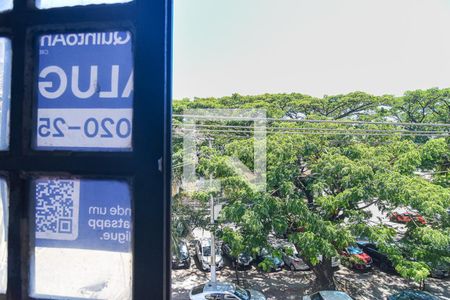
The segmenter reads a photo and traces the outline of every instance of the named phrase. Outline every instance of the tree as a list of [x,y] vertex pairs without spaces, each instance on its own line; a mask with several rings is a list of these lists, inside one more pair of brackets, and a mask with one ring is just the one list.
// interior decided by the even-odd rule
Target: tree
[[[397,271],[404,277],[420,281],[429,276],[430,266],[450,263],[450,234],[448,209],[450,205],[450,191],[448,179],[449,159],[449,138],[404,136],[398,126],[374,123],[358,125],[276,121],[269,125],[267,143],[267,192],[255,192],[249,184],[239,176],[227,162],[227,157],[236,156],[249,168],[253,167],[253,139],[250,131],[226,132],[219,135],[210,130],[203,133],[215,137],[213,149],[200,148],[197,171],[200,177],[212,174],[222,182],[221,196],[228,201],[221,214],[219,230],[222,239],[231,245],[236,253],[244,250],[256,255],[263,246],[271,250],[270,238],[274,235],[285,237],[294,244],[303,259],[311,268],[316,276],[318,289],[331,289],[335,287],[331,259],[362,236],[377,243],[393,262]],[[323,120],[379,120],[394,119],[415,122],[429,122],[442,119],[448,107],[445,101],[446,90],[429,90],[406,93],[404,97],[396,98],[388,96],[378,97],[359,92],[320,99],[298,94],[265,95],[252,97],[235,95],[218,99],[197,100],[190,102],[175,102],[175,111],[193,107],[266,108],[270,118],[319,118]],[[402,235],[389,225],[373,217],[375,209],[387,214],[401,207],[408,207],[415,210],[426,218],[427,225],[411,221]],[[417,94],[421,95],[425,110],[412,109]],[[391,135],[365,135],[369,131]],[[435,113],[443,109],[444,114]],[[436,100],[428,101],[427,96]]]
[[398,121],[404,122],[423,123],[431,123],[436,122],[450,124],[450,89],[445,89],[431,88],[433,89],[423,90],[407,91],[403,97],[398,98],[393,107],[393,112]]

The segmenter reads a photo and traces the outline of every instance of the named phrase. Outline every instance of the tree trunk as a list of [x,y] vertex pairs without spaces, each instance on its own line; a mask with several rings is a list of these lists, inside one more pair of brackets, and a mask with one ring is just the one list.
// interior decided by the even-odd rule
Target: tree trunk
[[314,203],[314,193],[310,190],[308,189],[308,185],[306,181],[307,181],[307,177],[300,177],[298,178],[297,179],[297,187],[304,193],[306,198],[309,205],[313,205]]
[[331,264],[331,259],[327,258],[323,258],[322,262],[314,266],[306,258],[301,255],[301,251],[296,247],[297,250],[300,254],[300,258],[308,265],[315,275],[316,279],[315,286],[316,291],[323,290],[335,290],[336,288],[334,277],[334,270]]
[[421,279],[420,286],[420,290],[424,291],[426,288],[425,283],[425,279],[423,279],[422,281]]
[[315,282],[318,290],[335,290],[336,288],[334,280],[334,270],[331,265],[331,259],[323,259],[323,261],[319,264],[315,266],[311,266],[311,268],[314,273],[316,277],[316,282]]
[[314,195],[310,190],[306,189],[305,188],[304,192],[307,199],[307,201],[309,205],[313,205],[314,203]]
[[236,260],[235,267],[235,271],[237,284],[240,285],[239,275],[238,270],[238,264]]

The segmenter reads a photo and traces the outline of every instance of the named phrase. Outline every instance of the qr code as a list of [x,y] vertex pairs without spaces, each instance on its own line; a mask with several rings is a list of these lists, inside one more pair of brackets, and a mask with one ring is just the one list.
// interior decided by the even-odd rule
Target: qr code
[[35,183],[35,224],[36,238],[42,239],[65,240],[75,240],[78,236],[79,199],[80,184],[78,180],[37,180]]

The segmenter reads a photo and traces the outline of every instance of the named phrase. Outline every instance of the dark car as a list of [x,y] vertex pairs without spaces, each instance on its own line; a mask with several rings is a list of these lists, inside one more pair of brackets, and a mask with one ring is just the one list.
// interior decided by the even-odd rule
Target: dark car
[[368,242],[364,241],[360,241],[356,243],[363,251],[371,257],[375,265],[376,264],[383,272],[396,273],[395,268],[392,263],[387,256],[387,255],[381,252],[380,251],[375,243]]
[[[389,259],[386,254],[380,252],[380,251],[375,243],[366,241],[358,241],[357,244],[365,253],[372,257],[373,261],[382,271],[390,273],[397,273],[393,264]],[[449,271],[450,267],[447,265],[439,265],[434,267],[429,263],[430,269],[430,276],[436,278],[445,278],[449,277]]]
[[431,266],[430,267],[430,276],[434,278],[439,278],[441,279],[449,277],[450,271],[450,264],[446,263],[447,264],[440,264],[436,266],[433,266],[431,263],[427,265]]
[[271,266],[267,271],[271,272],[280,271],[281,271],[284,265],[284,263],[282,259],[270,253],[267,249],[263,248],[260,252],[255,261],[257,265],[260,269],[264,270],[264,269],[260,264],[266,261],[270,262]]
[[224,243],[222,245],[222,252],[225,257],[231,261],[233,267],[236,266],[240,268],[246,268],[250,267],[253,260],[253,258],[250,254],[244,253],[240,253],[237,257],[232,255],[231,247],[228,244]]
[[173,269],[182,268],[189,268],[191,263],[191,259],[189,253],[187,245],[185,242],[180,242],[177,248],[174,252],[172,256],[172,267]]
[[373,262],[371,257],[367,254],[362,251],[362,249],[356,246],[350,246],[346,248],[345,248],[343,252],[342,251],[342,256],[346,257],[350,263],[350,267],[356,270],[362,271],[366,271],[372,269],[372,264]]
[[387,297],[387,300],[440,300],[439,298],[429,293],[424,291],[410,290],[405,290],[403,291]]

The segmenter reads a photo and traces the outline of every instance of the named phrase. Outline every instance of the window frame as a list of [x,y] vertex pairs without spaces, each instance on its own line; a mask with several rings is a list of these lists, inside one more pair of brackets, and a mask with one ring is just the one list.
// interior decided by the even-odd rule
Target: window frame
[[[8,181],[9,193],[8,265],[8,283],[6,295],[0,295],[0,300],[6,299],[11,300],[34,299],[29,296],[30,220],[35,220],[29,215],[30,199],[30,181],[37,176],[71,176],[98,179],[126,179],[131,182],[132,198],[134,210],[133,261],[133,299],[170,299],[170,211],[171,171],[171,118],[172,0],[137,0],[127,3],[91,5],[45,9],[41,10],[34,7],[34,0],[14,0],[14,9],[0,13],[0,36],[11,39],[12,59],[10,117],[10,137],[9,150],[0,152],[0,174]],[[32,149],[34,126],[33,120],[36,89],[35,69],[37,65],[36,41],[37,35],[47,32],[56,33],[79,31],[100,31],[122,29],[130,30],[134,36],[133,44],[134,66],[133,136],[132,140],[133,148],[132,152],[98,152],[38,151]]]
[[[3,101],[2,106],[2,114],[6,106],[7,112],[7,116],[6,121],[0,116],[0,127],[6,124],[8,125],[10,109],[10,99],[11,83],[12,61],[12,43],[9,37],[0,33],[0,38],[4,38],[8,40],[8,44],[11,55],[9,58],[5,60],[2,71],[4,72],[9,70],[10,72],[6,74],[3,74],[3,93],[3,98],[6,94],[9,101],[8,101],[6,105]],[[9,140],[7,140],[7,149],[0,149],[0,151],[7,151],[9,148]],[[9,126],[4,132],[6,136],[10,136],[9,133]],[[6,51],[4,54],[6,59]],[[2,144],[5,141],[1,141]],[[3,131],[3,129],[0,130]]]
[[[9,217],[9,212],[10,214],[9,207],[11,206],[10,199],[10,190],[9,185],[10,187],[10,182],[8,173],[0,171],[0,180],[3,180],[6,184],[7,194],[8,200],[7,198],[8,208],[7,206],[8,212],[7,210],[8,218],[8,224],[10,220]],[[7,228],[6,234],[8,234],[7,239],[7,246],[9,249],[9,229]],[[0,294],[0,300],[4,300],[6,299],[6,295],[4,294]],[[7,259],[8,261],[9,259],[9,250],[8,248]],[[7,260],[7,264],[9,265],[9,263]],[[1,208],[5,209],[4,207]],[[9,279],[10,278],[6,279],[9,280]],[[9,223],[8,226],[9,228]],[[1,194],[0,196],[1,198]],[[0,225],[1,227],[1,223]]]

